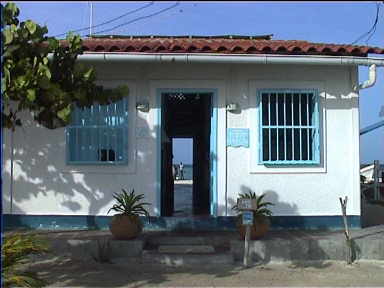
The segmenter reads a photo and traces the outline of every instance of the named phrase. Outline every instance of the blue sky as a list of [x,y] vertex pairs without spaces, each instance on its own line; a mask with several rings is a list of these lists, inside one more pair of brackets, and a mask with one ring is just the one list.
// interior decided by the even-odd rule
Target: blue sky
[[[93,32],[102,31],[127,22],[131,22],[105,34],[138,35],[221,35],[228,34],[251,35],[274,34],[273,39],[290,40],[304,40],[315,42],[350,44],[371,28],[376,16],[376,2],[178,2],[152,2],[93,2],[93,25],[99,24],[141,7],[148,6],[107,25],[95,28]],[[89,27],[90,2],[16,2],[21,9],[20,20],[32,19],[40,24],[48,25],[49,35],[53,36],[72,30]],[[360,122],[361,128],[384,119],[378,115],[384,103],[384,68],[379,68],[377,83],[374,87],[360,91]],[[384,126],[361,137],[361,162],[371,162],[376,159],[384,163]],[[384,47],[384,21],[383,17],[384,6],[382,3],[376,31],[367,43],[365,37],[356,44]],[[359,74],[360,81],[367,79],[367,68],[362,67]],[[154,16],[149,15],[173,6],[174,7]],[[86,36],[88,29],[79,33]],[[384,57],[379,55],[369,55],[375,57]]]

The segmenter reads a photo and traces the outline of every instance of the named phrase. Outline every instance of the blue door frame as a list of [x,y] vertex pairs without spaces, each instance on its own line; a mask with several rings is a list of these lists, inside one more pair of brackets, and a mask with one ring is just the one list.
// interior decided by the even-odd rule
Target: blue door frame
[[162,95],[166,93],[211,93],[211,120],[210,143],[210,179],[211,177],[210,186],[210,212],[211,216],[217,216],[217,204],[218,200],[217,189],[217,116],[218,111],[217,98],[217,89],[208,89],[204,88],[200,89],[190,88],[169,88],[165,89],[157,89],[156,104],[156,112],[157,116],[155,120],[155,126],[157,126],[157,181],[156,185],[157,195],[157,202],[158,216],[161,216],[161,171],[162,167],[161,162],[161,150],[162,120],[163,106]]

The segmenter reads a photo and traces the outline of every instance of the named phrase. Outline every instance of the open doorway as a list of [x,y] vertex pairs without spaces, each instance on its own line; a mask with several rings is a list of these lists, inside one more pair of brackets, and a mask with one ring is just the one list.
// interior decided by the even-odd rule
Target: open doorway
[[[162,111],[161,116],[161,216],[176,216],[210,215],[211,200],[211,122],[213,93],[194,93],[169,92],[161,94]],[[188,215],[184,212],[188,211],[186,204],[183,209],[179,209],[178,204],[180,199],[176,196],[178,185],[173,176],[174,164],[179,164],[173,154],[174,139],[183,139],[187,138],[192,140],[192,150],[191,183],[192,202],[190,202],[191,207]],[[187,176],[184,164],[184,178]]]
[[193,216],[193,138],[173,138],[172,141],[173,168],[174,190],[174,211],[173,216]]

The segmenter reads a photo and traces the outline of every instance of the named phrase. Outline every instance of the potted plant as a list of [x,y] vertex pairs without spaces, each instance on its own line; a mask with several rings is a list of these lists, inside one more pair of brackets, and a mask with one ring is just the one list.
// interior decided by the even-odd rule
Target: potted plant
[[143,202],[144,194],[135,195],[134,190],[129,193],[125,190],[123,188],[121,193],[114,193],[113,197],[114,197],[117,203],[112,206],[113,207],[109,209],[108,213],[112,210],[119,213],[114,215],[110,224],[110,230],[115,239],[124,240],[135,238],[141,233],[143,225],[139,217],[141,216],[145,216],[149,218],[149,213],[143,206],[151,204]]
[[[262,237],[266,234],[269,229],[270,223],[269,217],[273,213],[266,207],[274,204],[270,202],[264,202],[263,199],[265,196],[265,194],[258,196],[254,192],[250,191],[246,193],[239,194],[238,199],[256,199],[256,208],[253,212],[253,225],[251,228],[251,239],[257,239]],[[238,214],[236,225],[242,239],[244,239],[245,235],[245,227],[242,223],[242,214],[241,216],[242,211],[239,209],[237,204],[232,207],[233,211],[234,209]]]

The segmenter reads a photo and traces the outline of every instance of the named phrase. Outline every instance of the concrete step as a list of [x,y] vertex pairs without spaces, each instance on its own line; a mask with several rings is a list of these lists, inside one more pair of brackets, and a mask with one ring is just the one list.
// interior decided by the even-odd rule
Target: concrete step
[[156,251],[144,250],[142,255],[142,259],[143,263],[157,263],[162,264],[168,266],[182,266],[205,265],[230,265],[234,263],[234,259],[232,253],[225,253],[203,254],[180,254],[160,253]]
[[99,256],[100,253],[107,255],[111,258],[128,257],[137,257],[141,255],[144,243],[141,239],[135,239],[127,241],[125,240],[116,240],[109,237],[100,237],[97,239],[67,239],[59,238],[50,240],[50,247],[53,252],[58,255],[66,255],[74,259],[92,259]]
[[160,236],[158,237],[150,237],[145,241],[149,244],[153,246],[170,245],[205,245],[210,244],[207,240],[206,238],[197,236],[197,237],[191,236],[193,237],[183,236]]
[[214,253],[215,251],[214,247],[210,245],[160,245],[158,249],[159,254],[160,253],[185,254],[196,254],[200,253],[203,254],[210,253]]

